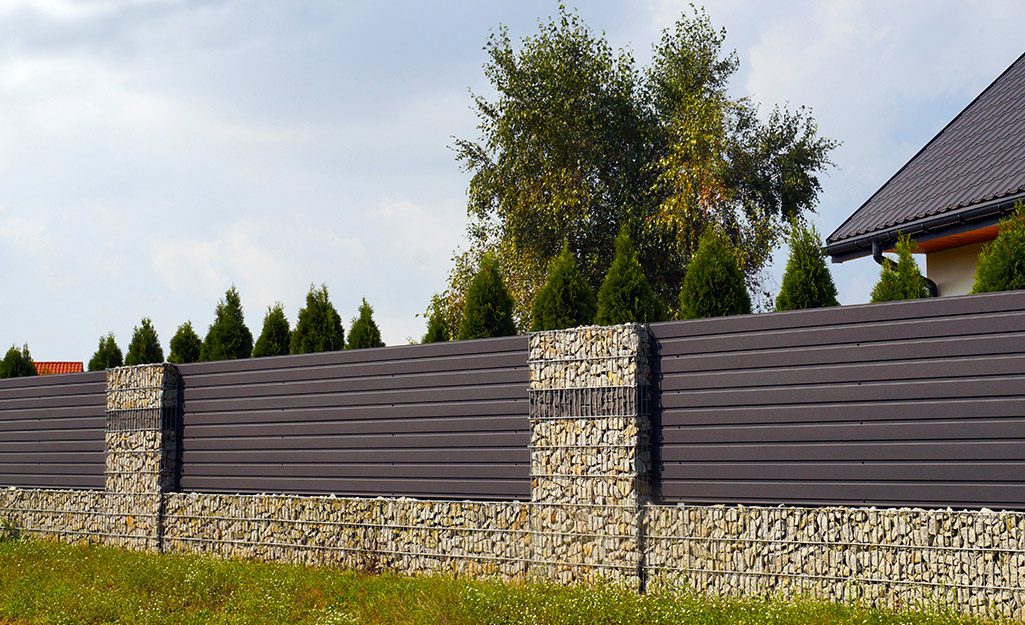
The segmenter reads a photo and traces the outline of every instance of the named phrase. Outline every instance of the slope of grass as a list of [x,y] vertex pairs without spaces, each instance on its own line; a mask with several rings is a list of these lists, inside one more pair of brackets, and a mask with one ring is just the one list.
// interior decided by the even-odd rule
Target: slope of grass
[[534,584],[516,585],[460,579],[442,575],[416,578],[279,564],[221,560],[189,555],[150,555],[97,546],[73,546],[41,540],[0,540],[0,625],[104,623],[188,625],[202,623],[400,624],[505,625],[695,624],[798,625],[962,625],[986,622],[936,610],[893,612],[807,600],[760,597],[743,600],[713,600],[699,596],[641,595],[616,587],[590,588]]

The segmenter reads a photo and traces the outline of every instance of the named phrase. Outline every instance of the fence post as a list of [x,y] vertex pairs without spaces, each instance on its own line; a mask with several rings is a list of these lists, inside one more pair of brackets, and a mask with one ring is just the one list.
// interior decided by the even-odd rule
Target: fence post
[[107,369],[106,413],[105,512],[107,519],[106,543],[147,551],[160,551],[162,546],[163,494],[175,489],[179,395],[178,372],[174,365],[164,363]]
[[640,589],[643,584],[643,516],[650,489],[650,422],[646,400],[650,374],[647,328],[639,323],[605,327],[587,327],[530,334],[529,341],[532,507],[531,565],[534,575],[565,583],[614,579]]

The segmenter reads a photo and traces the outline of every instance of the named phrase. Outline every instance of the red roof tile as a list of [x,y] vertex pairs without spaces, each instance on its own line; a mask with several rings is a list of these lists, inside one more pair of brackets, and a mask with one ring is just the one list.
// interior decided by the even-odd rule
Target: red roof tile
[[50,375],[74,373],[79,373],[84,371],[83,362],[58,361],[33,361],[39,375]]

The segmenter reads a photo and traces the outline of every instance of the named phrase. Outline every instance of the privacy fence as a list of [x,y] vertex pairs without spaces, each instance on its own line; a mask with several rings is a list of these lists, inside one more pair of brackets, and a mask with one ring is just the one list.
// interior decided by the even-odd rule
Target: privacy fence
[[446,571],[575,582],[614,578],[639,588],[680,583],[722,594],[802,590],[837,599],[955,602],[974,612],[1025,615],[1025,431],[1025,292],[658,324],[583,328],[500,339],[174,366],[154,365],[83,374],[0,381],[0,487],[0,513],[28,533],[154,549],[417,571]]

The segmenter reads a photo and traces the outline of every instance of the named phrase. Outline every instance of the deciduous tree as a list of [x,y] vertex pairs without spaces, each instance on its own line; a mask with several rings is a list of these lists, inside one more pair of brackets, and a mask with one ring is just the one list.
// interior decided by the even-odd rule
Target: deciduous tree
[[702,11],[686,14],[663,34],[649,67],[639,69],[629,51],[614,51],[603,36],[593,33],[576,14],[563,9],[553,21],[540,23],[540,31],[515,45],[506,29],[498,29],[487,42],[485,72],[498,97],[474,97],[481,136],[456,141],[457,158],[472,177],[468,188],[469,248],[456,256],[445,297],[450,317],[458,320],[474,269],[485,254],[495,255],[514,298],[519,327],[529,327],[532,304],[552,260],[567,241],[589,287],[599,288],[613,259],[615,233],[627,223],[650,285],[665,308],[675,308],[683,274],[702,232],[714,225],[738,251],[749,287],[754,291],[773,248],[789,220],[800,219],[815,206],[820,188],[818,174],[829,165],[828,154],[836,142],[818,136],[813,118],[806,109],[776,110],[762,117],[753,101],[730,97],[727,84],[739,67],[736,54],[724,51],[725,31],[715,29]]

